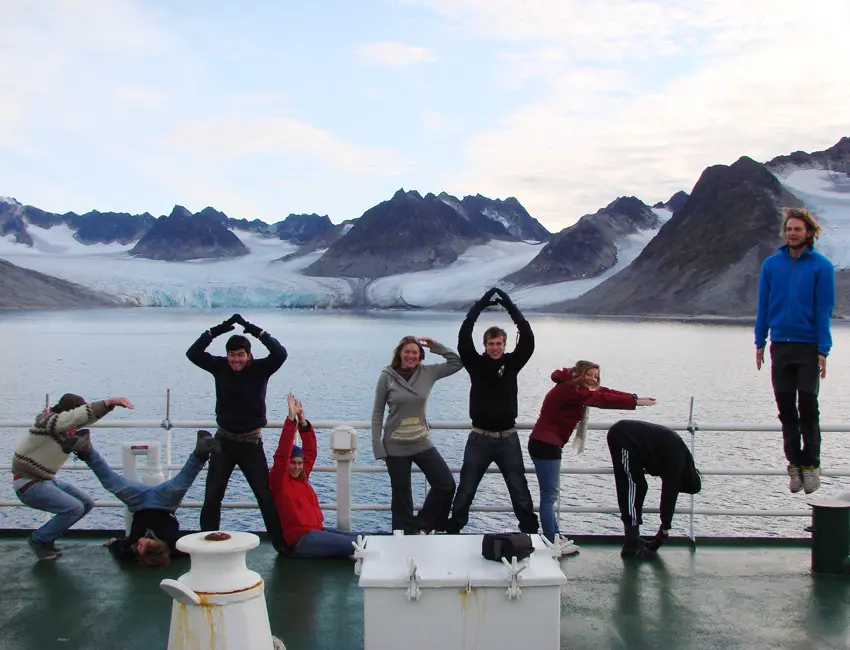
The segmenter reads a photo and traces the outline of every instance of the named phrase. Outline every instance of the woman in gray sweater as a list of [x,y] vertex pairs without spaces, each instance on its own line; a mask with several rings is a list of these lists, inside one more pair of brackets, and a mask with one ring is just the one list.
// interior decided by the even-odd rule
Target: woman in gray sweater
[[[376,459],[384,459],[390,476],[392,496],[391,506],[393,530],[402,530],[408,534],[444,530],[455,491],[455,481],[450,470],[431,440],[425,414],[428,399],[435,382],[459,371],[463,366],[459,356],[453,351],[430,338],[405,336],[395,348],[390,365],[383,369],[377,383],[371,423],[373,451]],[[430,488],[420,512],[414,517],[411,484],[412,462],[423,471]],[[424,347],[445,358],[445,363],[426,365],[422,363],[425,354]],[[384,414],[387,407],[390,411],[384,422]]]

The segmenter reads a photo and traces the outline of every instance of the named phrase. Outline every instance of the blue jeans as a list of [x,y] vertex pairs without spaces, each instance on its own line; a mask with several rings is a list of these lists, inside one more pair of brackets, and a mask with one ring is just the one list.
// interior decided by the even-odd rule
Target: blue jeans
[[122,501],[133,512],[142,509],[153,509],[175,511],[204,464],[192,453],[179,473],[172,478],[158,485],[149,485],[136,481],[131,481],[113,471],[99,454],[95,450],[86,461],[105,489]]
[[324,528],[320,530],[312,530],[303,535],[294,548],[296,555],[305,558],[346,557],[353,555],[354,551],[352,544],[356,539],[359,533],[353,532],[348,532],[333,528]]
[[534,512],[532,497],[528,487],[519,436],[515,433],[498,439],[472,432],[468,436],[464,452],[459,484],[452,507],[452,515],[446,531],[456,535],[468,522],[471,505],[480,483],[490,465],[495,463],[504,478],[514,512],[517,517],[520,531],[529,534],[536,534],[539,529],[538,519]]
[[[51,519],[32,534],[32,539],[37,542],[52,543],[89,512],[94,506],[94,501],[91,497],[72,485],[55,479],[39,481],[31,486],[22,494],[18,494],[18,498],[26,505],[32,508],[56,514]],[[19,478],[15,483],[16,490],[28,481]]]
[[539,484],[540,498],[540,521],[544,536],[551,542],[559,532],[558,514],[555,510],[560,490],[560,473],[561,459],[551,459],[545,460],[532,458]]

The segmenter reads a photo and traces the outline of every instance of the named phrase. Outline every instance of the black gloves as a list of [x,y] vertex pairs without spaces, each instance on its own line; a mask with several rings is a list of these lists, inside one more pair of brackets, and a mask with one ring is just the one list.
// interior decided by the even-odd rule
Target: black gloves
[[244,333],[249,334],[257,338],[263,333],[263,330],[257,326],[243,319],[242,324],[244,329]]
[[209,329],[210,334],[214,338],[234,329],[234,324],[240,324],[246,327],[248,324],[240,314],[233,314],[231,317],[219,324]]
[[500,289],[496,289],[495,291],[498,296],[495,303],[502,305],[508,312],[511,317],[515,322],[522,317],[522,315],[515,303],[510,298],[507,293]]
[[210,335],[214,338],[234,329],[233,324],[229,321],[225,321],[209,329]]

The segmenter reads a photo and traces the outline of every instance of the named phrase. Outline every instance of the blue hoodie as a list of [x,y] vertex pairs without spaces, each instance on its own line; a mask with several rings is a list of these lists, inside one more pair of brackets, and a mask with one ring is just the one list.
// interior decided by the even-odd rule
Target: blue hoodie
[[779,252],[767,258],[762,265],[759,281],[758,312],[755,327],[755,346],[764,349],[769,329],[772,342],[793,342],[816,343],[819,355],[828,356],[832,344],[830,324],[835,298],[835,275],[833,263],[810,246],[796,259],[791,256],[787,245],[779,247]]

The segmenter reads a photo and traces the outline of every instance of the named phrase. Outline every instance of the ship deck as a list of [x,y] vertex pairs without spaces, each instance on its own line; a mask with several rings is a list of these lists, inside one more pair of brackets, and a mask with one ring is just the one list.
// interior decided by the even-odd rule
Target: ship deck
[[[573,650],[593,649],[698,648],[842,649],[850,648],[850,576],[812,575],[808,541],[758,542],[707,541],[692,550],[689,543],[673,543],[662,549],[660,559],[650,562],[623,561],[615,539],[580,539],[582,553],[560,560],[569,582],[562,589],[561,648]],[[36,562],[23,536],[6,532],[0,539],[0,647],[5,650],[79,650],[113,648],[144,650],[167,647],[172,600],[157,586],[164,577],[176,578],[188,569],[188,559],[162,569],[120,566],[102,546],[105,537],[72,537],[61,540],[64,556],[53,562]],[[289,650],[363,649],[363,596],[350,560],[301,560],[277,556],[267,541],[248,554],[248,565],[264,578],[272,632],[283,640]]]

